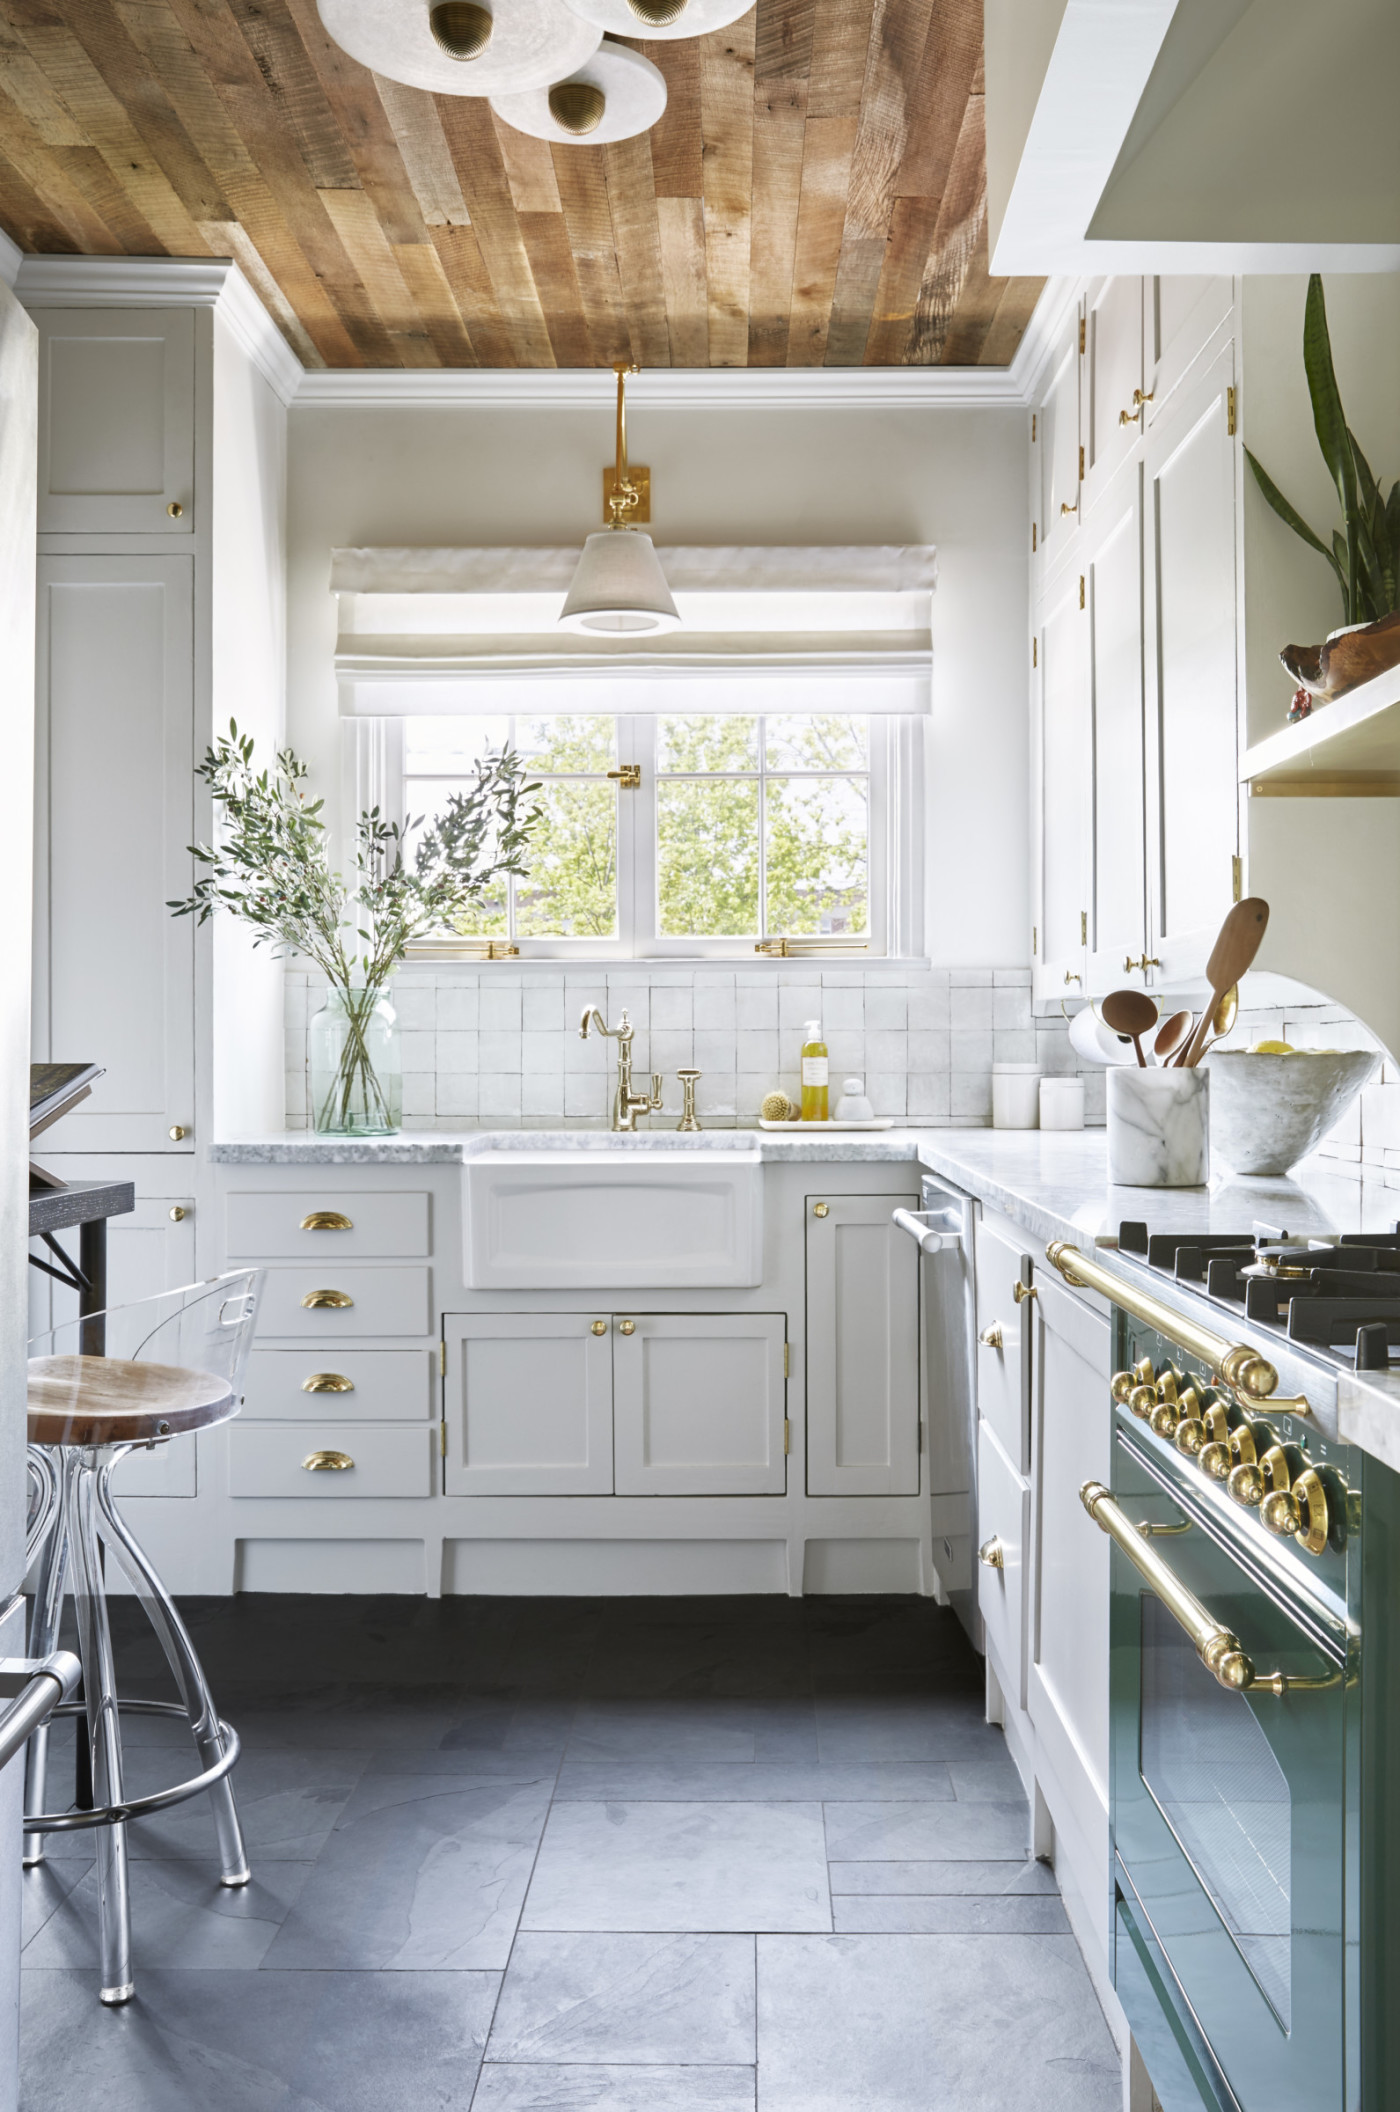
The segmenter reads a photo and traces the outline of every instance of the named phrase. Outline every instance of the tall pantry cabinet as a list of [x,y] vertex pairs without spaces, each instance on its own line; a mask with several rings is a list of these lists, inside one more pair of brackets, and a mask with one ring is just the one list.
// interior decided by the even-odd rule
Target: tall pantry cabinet
[[[239,959],[238,937],[172,917],[166,904],[189,892],[195,870],[188,846],[211,833],[210,800],[193,774],[215,731],[233,716],[268,749],[282,726],[286,402],[294,366],[231,265],[27,257],[16,288],[40,330],[34,1024],[35,1059],[95,1061],[106,1068],[90,1099],[46,1139],[42,1158],[65,1176],[133,1179],[138,1207],[110,1225],[110,1296],[116,1304],[180,1285],[214,1264],[202,1235],[202,1144],[225,1119],[281,1126],[281,976],[274,964]],[[123,1468],[127,1490],[193,1495],[196,1448],[186,1445]],[[216,947],[230,957],[218,978],[247,1000],[219,1005],[213,975]],[[35,1322],[47,1325],[48,1293],[39,1290]]]

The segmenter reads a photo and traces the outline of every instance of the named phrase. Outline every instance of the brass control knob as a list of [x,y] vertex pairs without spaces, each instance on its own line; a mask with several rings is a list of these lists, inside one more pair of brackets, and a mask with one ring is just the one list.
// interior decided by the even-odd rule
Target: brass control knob
[[1176,1403],[1170,1399],[1161,1399],[1148,1418],[1150,1429],[1158,1436],[1168,1440],[1174,1438],[1180,1418]]
[[1121,1405],[1125,1403],[1138,1381],[1135,1374],[1128,1370],[1122,1370],[1113,1375],[1110,1386],[1111,1396],[1115,1403]]
[[1003,1544],[998,1536],[993,1536],[979,1547],[978,1558],[980,1563],[992,1569],[1003,1570],[1005,1565],[1005,1554]]
[[1266,1492],[1265,1478],[1261,1467],[1254,1461],[1245,1461],[1233,1467],[1228,1474],[1226,1481],[1227,1492],[1233,1500],[1245,1507],[1257,1508],[1261,1504]]
[[1177,1401],[1184,1384],[1183,1375],[1173,1367],[1169,1366],[1156,1378],[1156,1388],[1159,1398],[1164,1401]]
[[1133,1415],[1140,1420],[1149,1420],[1158,1404],[1154,1386],[1142,1384],[1134,1387],[1128,1396],[1126,1404]]
[[1224,1482],[1230,1473],[1232,1464],[1229,1444],[1219,1439],[1213,1439],[1201,1447],[1197,1457],[1201,1469],[1211,1478]]
[[1174,1434],[1176,1448],[1189,1457],[1197,1457],[1207,1442],[1208,1435],[1206,1424],[1197,1416],[1181,1416]]
[[1291,1491],[1280,1489],[1267,1494],[1262,1500],[1260,1508],[1261,1521],[1269,1531],[1281,1537],[1291,1536],[1297,1532],[1301,1521],[1298,1503]]

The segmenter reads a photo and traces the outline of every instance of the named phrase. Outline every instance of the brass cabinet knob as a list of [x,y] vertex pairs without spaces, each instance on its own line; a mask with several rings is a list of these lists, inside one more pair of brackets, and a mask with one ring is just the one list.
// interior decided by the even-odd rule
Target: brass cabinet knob
[[595,1319],[591,1324],[591,1331],[594,1336],[603,1336],[607,1331],[607,1324],[605,1320],[601,1319]]
[[301,1463],[303,1470],[311,1472],[333,1471],[338,1472],[353,1469],[355,1465],[353,1458],[342,1451],[326,1449],[311,1452]]
[[312,1394],[323,1393],[345,1393],[355,1390],[353,1379],[335,1372],[317,1372],[309,1375],[303,1380],[301,1390]]
[[619,1322],[619,1331],[622,1335],[631,1337],[636,1331],[636,1322],[631,1319],[625,1319]]
[[1062,518],[1070,516],[1076,515],[1078,511],[1078,502],[1072,505],[1067,502],[1061,501],[1060,514]]
[[995,1570],[1003,1570],[1005,1566],[1005,1553],[1003,1544],[998,1536],[993,1536],[981,1545],[978,1552],[979,1563]]
[[1004,1347],[1003,1325],[998,1321],[993,1321],[978,1334],[978,1345],[988,1349],[999,1351]]
[[182,1222],[188,1214],[186,1206],[179,1204],[171,1205],[168,1215],[172,1222]]
[[316,1210],[303,1217],[299,1228],[304,1231],[348,1231],[354,1229],[352,1219],[343,1213],[332,1210]]
[[813,1206],[813,1214],[815,1218],[824,1219],[829,1215],[830,1205],[824,1201],[818,1201]]
[[1018,1306],[1024,1303],[1035,1300],[1038,1296],[1038,1291],[1035,1287],[1027,1286],[1018,1279],[1013,1287],[1013,1299]]
[[350,1295],[342,1291],[334,1289],[315,1289],[305,1294],[301,1300],[302,1307],[309,1310],[328,1309],[347,1309],[353,1307],[354,1301]]
[[173,1141],[179,1142],[184,1140],[189,1133],[186,1126],[179,1124],[173,1124],[168,1131],[169,1138]]
[[169,518],[178,519],[183,517],[184,509],[182,503],[177,500],[173,500],[168,503],[166,510]]

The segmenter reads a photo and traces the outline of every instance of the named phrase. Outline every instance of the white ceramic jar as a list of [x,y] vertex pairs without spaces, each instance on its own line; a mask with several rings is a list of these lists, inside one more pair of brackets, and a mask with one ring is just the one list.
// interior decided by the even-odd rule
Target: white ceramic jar
[[1107,1077],[1107,1121],[1109,1180],[1114,1185],[1161,1188],[1200,1187],[1209,1181],[1209,1073],[1204,1067],[1138,1068],[1110,1068]]
[[1035,1129],[1039,1122],[1039,1094],[1040,1072],[1037,1064],[993,1063],[992,1071],[993,1127],[1001,1129]]
[[1039,1125],[1042,1130],[1055,1131],[1083,1130],[1085,1114],[1085,1083],[1080,1077],[1041,1077],[1039,1084]]

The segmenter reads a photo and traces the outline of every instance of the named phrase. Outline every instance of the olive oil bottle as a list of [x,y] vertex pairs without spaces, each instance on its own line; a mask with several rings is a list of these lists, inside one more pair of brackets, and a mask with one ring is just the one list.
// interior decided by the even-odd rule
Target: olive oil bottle
[[803,1121],[824,1122],[829,1119],[829,1066],[827,1046],[822,1038],[821,1023],[818,1019],[806,1022],[806,1036],[802,1049],[802,1078],[801,1117]]

